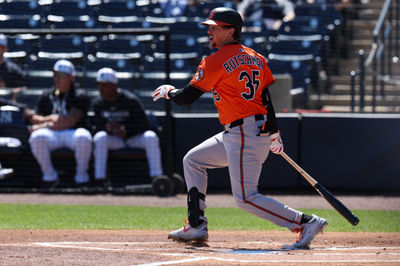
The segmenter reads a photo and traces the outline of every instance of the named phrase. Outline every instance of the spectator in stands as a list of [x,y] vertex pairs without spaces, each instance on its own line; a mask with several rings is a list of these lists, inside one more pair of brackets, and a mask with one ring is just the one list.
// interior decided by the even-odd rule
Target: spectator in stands
[[29,141],[32,153],[37,160],[42,170],[44,186],[50,189],[59,183],[58,174],[52,165],[51,156],[51,151],[62,148],[68,148],[74,151],[76,162],[76,168],[75,181],[78,187],[85,188],[89,182],[88,167],[92,149],[92,138],[86,124],[86,114],[90,105],[89,98],[75,88],[74,84],[75,68],[73,64],[66,60],[58,60],[55,64],[53,68],[54,88],[44,92],[38,101],[35,112],[30,119],[32,125],[30,130],[31,134]]
[[25,75],[21,68],[11,60],[4,57],[4,53],[8,51],[8,42],[6,37],[4,34],[0,34],[0,88],[12,88],[12,98],[15,102],[20,91],[26,89]]
[[237,9],[239,13],[249,21],[263,21],[267,29],[275,31],[278,31],[283,22],[287,22],[293,20],[295,17],[295,7],[293,3],[289,0],[266,0],[262,1],[256,0],[244,0],[237,4]]
[[132,93],[126,90],[118,88],[118,81],[115,70],[108,68],[103,68],[97,71],[97,80],[100,97],[94,100],[92,106],[95,114],[93,122],[93,129],[95,134],[93,138],[94,144],[94,175],[97,187],[107,186],[109,182],[106,175],[107,160],[108,150],[113,150],[125,148],[140,148],[145,149],[149,165],[150,177],[153,178],[163,174],[158,136],[151,128],[149,121],[142,104],[138,98]]
[[9,168],[3,168],[0,162],[0,179],[4,179],[9,177],[13,175],[14,172],[13,169]]

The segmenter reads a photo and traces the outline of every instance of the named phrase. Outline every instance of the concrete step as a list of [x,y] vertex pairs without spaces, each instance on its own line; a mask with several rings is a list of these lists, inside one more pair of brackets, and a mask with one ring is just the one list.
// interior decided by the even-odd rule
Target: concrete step
[[[323,106],[327,105],[342,106],[350,106],[351,102],[351,95],[333,95],[324,94],[320,95],[310,95],[310,101],[315,103],[319,103]],[[400,106],[400,96],[384,96],[386,97],[376,96],[376,105],[379,106],[396,107]],[[366,95],[364,98],[365,105],[369,107],[372,103],[372,96]],[[357,94],[354,99],[357,104],[361,98]]]
[[359,18],[359,19],[364,20],[373,20],[377,21],[381,12],[382,5],[374,5],[372,6],[366,7],[364,8],[358,12]]
[[[331,61],[333,66],[335,64],[334,63],[338,65],[338,70],[337,68],[338,73],[334,73],[338,75],[342,75],[346,76],[350,74],[352,70],[356,70],[359,69],[359,58],[357,57],[350,57],[352,58],[344,59],[339,59],[338,63]],[[391,75],[394,76],[400,76],[400,62],[396,63],[393,62],[395,58],[394,54],[392,54],[391,69]],[[372,66],[373,66],[372,62],[365,68],[366,74],[367,75],[371,75],[373,72]],[[385,57],[385,74],[389,74],[388,54],[386,54]],[[381,64],[382,63],[378,62],[377,67],[377,72],[381,74]],[[369,52],[365,54],[364,60],[367,60],[369,56]],[[336,60],[332,58],[331,60],[332,60]]]
[[[349,106],[326,105],[325,105],[322,107],[322,111],[323,110],[335,113],[348,113],[352,112],[351,107]],[[375,108],[375,112],[378,113],[400,113],[400,107],[398,106],[389,106],[391,107],[385,106],[376,106]],[[363,110],[363,112],[368,113],[373,113],[372,106],[365,106]],[[358,113],[361,111],[360,110],[359,106],[354,106],[354,112]]]
[[[347,75],[335,75],[331,76],[331,81],[332,85],[350,85],[350,76],[349,74]],[[392,84],[398,88],[400,88],[400,75],[395,75],[391,77],[393,78],[385,85],[389,85]],[[366,85],[372,85],[373,78],[372,75],[366,75],[365,80],[366,81],[364,81]],[[358,84],[357,81],[356,84]]]
[[[351,86],[349,85],[338,85],[334,84],[330,89],[329,94],[334,95],[350,95],[351,91]],[[385,95],[400,96],[400,89],[398,86],[394,85],[385,85],[384,87],[384,91]],[[365,94],[370,95],[372,95],[373,91],[373,86],[371,85],[366,85],[365,88]],[[381,88],[380,84],[377,84],[376,91],[376,95],[379,95],[381,92]],[[357,94],[359,92],[359,88],[357,85],[355,89]]]

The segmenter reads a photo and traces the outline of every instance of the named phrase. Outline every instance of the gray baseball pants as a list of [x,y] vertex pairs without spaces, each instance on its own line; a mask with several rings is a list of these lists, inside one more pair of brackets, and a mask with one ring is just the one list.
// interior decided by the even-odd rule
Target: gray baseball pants
[[[270,140],[270,136],[257,136],[260,130],[254,116],[250,116],[243,119],[244,121],[243,125],[230,128],[226,125],[226,131],[217,134],[190,150],[183,159],[184,173],[188,191],[193,187],[197,187],[200,193],[206,194],[208,177],[205,169],[228,167],[233,197],[238,207],[261,218],[265,219],[281,227],[285,227],[292,231],[301,228],[300,221],[303,213],[293,209],[271,198],[258,193],[257,186],[259,182],[262,166],[267,157],[269,152]],[[204,210],[207,207],[204,201],[200,199],[200,209]]]

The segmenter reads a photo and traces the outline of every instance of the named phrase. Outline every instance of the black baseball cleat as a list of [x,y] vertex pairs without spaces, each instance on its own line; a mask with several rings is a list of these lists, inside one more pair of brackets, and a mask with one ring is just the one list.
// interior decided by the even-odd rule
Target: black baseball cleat
[[94,189],[99,193],[106,193],[110,190],[111,184],[110,180],[106,178],[103,178],[99,179],[95,179],[93,185]]
[[44,181],[42,183],[41,187],[44,191],[45,192],[53,192],[56,187],[57,187],[59,183],[59,179],[56,179],[58,180],[48,182]]
[[89,182],[83,182],[81,183],[76,183],[76,187],[78,191],[76,192],[81,193],[88,193],[89,191]]

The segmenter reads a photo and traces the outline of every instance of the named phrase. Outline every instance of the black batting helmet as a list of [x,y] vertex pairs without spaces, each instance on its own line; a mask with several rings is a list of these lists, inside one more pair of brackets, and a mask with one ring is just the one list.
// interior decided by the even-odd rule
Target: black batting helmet
[[203,22],[200,23],[203,25],[210,25],[227,26],[231,26],[235,28],[239,35],[240,35],[243,23],[243,20],[240,14],[235,10],[231,8],[223,7],[219,7],[212,10],[207,20]]

